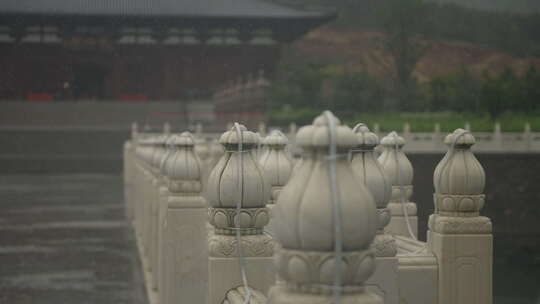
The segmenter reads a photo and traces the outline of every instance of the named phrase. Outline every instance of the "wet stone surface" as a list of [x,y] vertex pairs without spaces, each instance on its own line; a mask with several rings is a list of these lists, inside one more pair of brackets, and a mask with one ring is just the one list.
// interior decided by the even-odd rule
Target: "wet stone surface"
[[140,265],[132,230],[125,217],[122,193],[122,178],[117,175],[81,175],[0,175],[0,303],[19,304],[33,303],[48,304],[123,303],[146,304],[146,299]]

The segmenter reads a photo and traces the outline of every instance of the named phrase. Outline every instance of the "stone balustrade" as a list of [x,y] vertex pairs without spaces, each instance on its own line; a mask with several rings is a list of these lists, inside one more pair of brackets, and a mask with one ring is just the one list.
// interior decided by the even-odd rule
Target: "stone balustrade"
[[[363,303],[492,304],[492,240],[490,219],[479,215],[485,200],[483,192],[485,177],[483,169],[470,148],[478,141],[468,130],[459,129],[444,138],[447,152],[434,172],[435,212],[430,216],[427,243],[417,240],[416,204],[411,202],[413,169],[406,155],[412,132],[391,133],[381,138],[362,123],[351,129],[326,111],[309,125],[297,129],[293,124],[287,136],[278,131],[270,131],[266,137],[263,125],[257,134],[238,124],[234,124],[216,140],[203,132],[200,125],[196,134],[171,132],[169,125],[158,133],[132,126],[132,137],[124,144],[124,166],[126,215],[133,223],[145,275],[149,299],[152,304],[187,303],[221,304],[246,303],[297,304]],[[292,149],[298,149],[301,157],[295,161],[289,157]]]

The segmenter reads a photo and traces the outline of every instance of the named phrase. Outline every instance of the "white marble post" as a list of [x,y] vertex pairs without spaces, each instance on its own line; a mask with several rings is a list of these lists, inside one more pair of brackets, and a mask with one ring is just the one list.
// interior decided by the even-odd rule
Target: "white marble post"
[[375,134],[379,134],[380,132],[380,125],[378,123],[374,123],[373,127],[373,131]]
[[289,124],[288,131],[288,137],[289,139],[293,139],[296,135],[297,129],[297,127],[296,123],[292,122]]
[[[276,266],[281,280],[273,286],[269,294],[268,304],[326,304],[335,303],[334,286],[338,268],[342,270],[338,285],[341,295],[341,304],[383,304],[383,299],[365,288],[364,283],[373,274],[376,262],[373,249],[369,247],[375,236],[378,224],[376,207],[372,196],[362,182],[355,175],[346,157],[330,158],[329,147],[330,143],[329,124],[335,124],[335,136],[337,153],[344,155],[351,148],[357,145],[357,138],[349,127],[341,125],[338,119],[330,113],[318,117],[314,120],[313,125],[302,127],[297,134],[297,142],[306,152],[302,165],[283,189],[275,207],[276,236],[281,248],[276,257]],[[329,179],[333,167],[336,175],[336,192],[338,208],[335,207]],[[336,265],[335,241],[338,236],[342,241],[342,256],[340,264]],[[335,226],[335,215],[341,219],[340,229]],[[335,160],[335,167],[330,166]],[[341,234],[336,234],[336,228]]]
[[163,134],[168,135],[170,135],[171,131],[171,126],[169,122],[165,122],[163,126]]
[[531,128],[530,123],[526,122],[524,126],[523,139],[525,141],[526,145],[526,151],[530,151],[531,149],[531,143],[532,139]]
[[134,166],[135,159],[136,142],[138,134],[138,126],[135,121],[131,126],[131,138],[124,143],[123,154],[123,169],[124,191],[124,196],[125,210],[126,216],[129,221],[133,221],[134,217],[134,200],[133,196],[134,192],[135,177],[134,175],[136,174]]
[[493,150],[496,151],[501,151],[503,147],[502,142],[502,138],[501,127],[500,123],[496,122],[494,126],[493,141]]
[[403,134],[407,136],[410,135],[411,131],[410,124],[411,123],[405,122],[403,126]]
[[198,303],[205,303],[208,290],[208,274],[207,233],[206,229],[207,209],[206,200],[202,197],[201,164],[194,151],[194,139],[188,131],[178,135],[174,135],[167,141],[171,148],[170,154],[164,159],[162,171],[165,177],[165,198],[160,204],[158,219],[158,271],[159,275],[158,284],[158,291],[160,304]]
[[[410,201],[413,191],[412,181],[413,179],[413,169],[412,165],[402,149],[406,141],[395,132],[392,132],[381,140],[381,144],[384,150],[378,159],[384,169],[386,176],[392,184],[392,194],[388,207],[391,213],[391,220],[386,229],[391,233],[411,237],[412,233],[416,238],[418,230],[417,207],[415,203]],[[411,233],[409,232],[408,225],[410,225]]]
[[[240,269],[239,248],[242,254],[249,286],[262,292],[266,293],[275,280],[275,273],[273,265],[273,239],[262,232],[269,221],[269,212],[265,206],[270,196],[270,185],[266,182],[263,172],[259,166],[254,154],[258,141],[258,136],[240,124],[242,146],[242,151],[238,152],[240,139],[237,135],[236,127],[225,133],[220,137],[220,142],[225,148],[225,153],[211,172],[208,184],[207,194],[210,206],[208,213],[209,221],[214,228],[209,237],[209,304],[221,304],[229,290],[243,285]],[[240,240],[238,243],[236,223],[239,219],[240,228]],[[240,213],[236,208],[241,204]]]
[[433,151],[437,151],[442,144],[441,128],[439,123],[435,123],[434,128],[434,130],[432,136],[432,147]]
[[398,271],[397,246],[394,237],[384,231],[390,220],[390,211],[387,206],[391,196],[391,184],[385,173],[383,168],[378,161],[374,149],[379,143],[378,137],[375,133],[371,132],[365,124],[358,124],[353,130],[358,139],[358,145],[351,150],[351,165],[353,170],[362,183],[365,185],[372,195],[377,206],[378,218],[378,222],[377,233],[373,242],[372,247],[375,252],[377,266],[374,275],[369,279],[368,284],[377,287],[379,294],[383,297],[386,304],[398,304],[399,300],[398,283],[398,279],[397,275]]
[[288,140],[282,132],[276,130],[271,132],[271,134],[264,139],[264,144],[266,150],[259,159],[259,163],[264,173],[267,182],[270,183],[271,189],[271,196],[266,205],[270,212],[270,223],[266,226],[266,230],[272,235],[274,231],[273,224],[273,216],[272,209],[273,209],[281,191],[288,181],[292,173],[293,165],[291,160],[285,150],[288,143]]
[[203,134],[203,129],[204,131],[203,124],[199,122],[198,122],[195,127],[195,137],[202,138]]
[[470,149],[475,143],[475,138],[469,133],[462,129],[458,129],[445,138],[445,144],[452,146],[435,170],[434,177],[435,195],[434,193],[435,214],[431,215],[429,220],[428,245],[438,259],[438,283],[439,297],[438,304],[492,304],[492,225],[489,218],[480,216],[480,212],[485,202],[485,196],[483,192],[485,184],[485,174],[483,168]]
[[265,137],[267,132],[267,128],[265,122],[259,122],[258,127],[258,133],[259,133],[261,137]]

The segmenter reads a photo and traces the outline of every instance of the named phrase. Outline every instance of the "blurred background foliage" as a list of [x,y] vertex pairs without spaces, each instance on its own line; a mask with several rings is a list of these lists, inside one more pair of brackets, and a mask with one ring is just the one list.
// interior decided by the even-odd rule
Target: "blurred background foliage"
[[[410,122],[413,131],[432,131],[434,122],[440,122],[442,131],[463,126],[466,120],[475,131],[491,131],[495,121],[500,121],[504,131],[522,131],[525,122],[530,122],[533,129],[540,131],[540,73],[537,69],[540,52],[540,1],[530,5],[526,0],[512,1],[477,1],[467,6],[459,1],[389,0],[297,0],[293,3],[304,8],[318,6],[332,6],[337,8],[340,17],[328,27],[334,32],[347,31],[375,31],[382,34],[371,44],[381,46],[374,51],[390,58],[392,72],[387,74],[375,73],[365,68],[353,68],[353,64],[342,58],[338,50],[333,54],[325,54],[327,60],[285,60],[276,73],[275,81],[269,92],[269,122],[276,124],[284,124],[291,120],[299,124],[308,123],[312,116],[324,109],[330,109],[345,121],[379,122],[381,129],[401,129],[404,121]],[[421,81],[415,76],[415,70],[424,56],[439,41],[447,43],[467,43],[477,48],[486,48],[513,58],[520,58],[518,69],[509,64],[494,72],[487,57],[486,68],[479,71],[466,65],[452,66],[446,73],[436,73]],[[442,51],[427,65],[442,65],[446,59]],[[385,65],[382,60],[372,57],[376,65]]]

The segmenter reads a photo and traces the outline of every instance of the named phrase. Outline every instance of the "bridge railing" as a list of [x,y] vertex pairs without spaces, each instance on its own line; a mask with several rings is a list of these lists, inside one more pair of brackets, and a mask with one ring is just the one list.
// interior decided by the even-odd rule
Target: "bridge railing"
[[[325,112],[310,125],[300,128],[289,141],[282,132],[274,131],[264,138],[236,123],[217,139],[202,132],[171,134],[168,127],[163,133],[139,132],[134,124],[131,139],[124,145],[124,166],[126,214],[132,220],[144,267],[149,297],[152,303],[390,303],[491,304],[491,286],[492,240],[490,219],[479,215],[484,203],[484,170],[470,149],[477,141],[469,131],[460,129],[440,139],[446,147],[446,154],[434,171],[435,213],[430,217],[427,242],[419,242],[415,202],[410,201],[414,171],[406,155],[407,136],[392,132],[381,139],[363,123],[350,130],[329,112]],[[291,157],[293,149],[301,150],[301,158]]]

